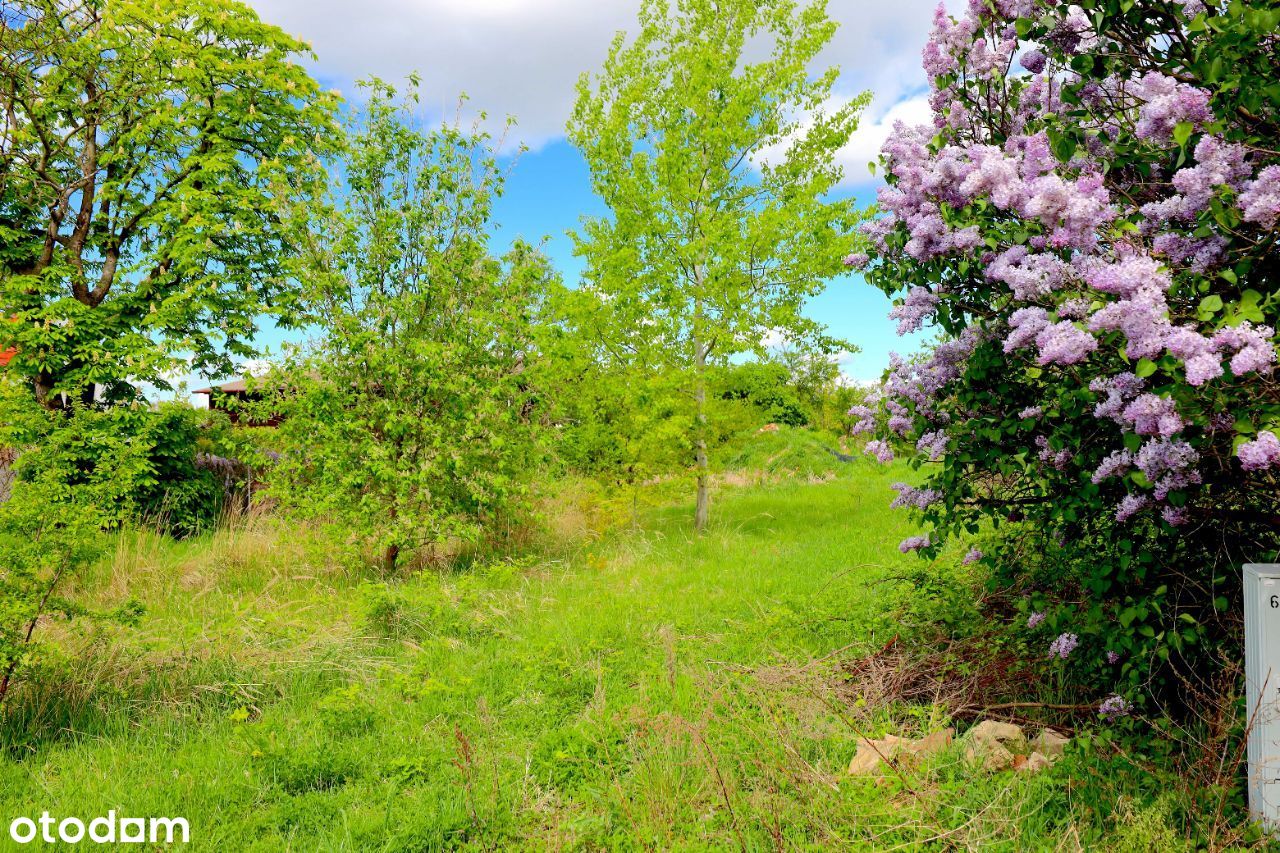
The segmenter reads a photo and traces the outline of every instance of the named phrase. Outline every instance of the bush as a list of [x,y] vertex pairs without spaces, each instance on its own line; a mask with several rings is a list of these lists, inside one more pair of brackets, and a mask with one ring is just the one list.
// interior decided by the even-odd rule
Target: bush
[[78,493],[83,492],[102,513],[97,522],[104,528],[113,528],[134,520],[151,522],[177,536],[188,536],[209,528],[217,521],[224,489],[212,472],[197,466],[197,451],[209,441],[207,426],[218,417],[172,402],[154,410],[131,406],[43,413],[28,421],[28,429],[14,440],[17,445],[28,447],[16,464],[19,478],[30,481],[57,481]]
[[914,444],[933,473],[921,489],[903,487],[900,503],[916,508],[934,531],[901,546],[935,556],[947,536],[967,539],[990,524],[1005,532],[1004,543],[986,556],[1011,625],[1043,612],[1043,654],[1056,653],[1070,675],[1101,700],[1115,690],[1135,705],[1154,698],[1182,706],[1239,651],[1239,564],[1274,559],[1280,546],[1274,489],[1280,464],[1280,387],[1272,378],[1280,255],[1273,234],[1280,212],[1280,88],[1258,84],[1274,79],[1273,49],[1280,13],[1270,2],[1089,2],[1074,6],[1018,0],[971,4],[960,22],[939,11],[924,61],[933,83],[933,124],[896,129],[883,149],[882,217],[865,228],[867,247],[847,260],[887,294],[903,294],[892,313],[903,333],[935,321],[943,338],[924,358],[892,365],[882,408],[859,412],[867,429],[880,417],[889,433]]

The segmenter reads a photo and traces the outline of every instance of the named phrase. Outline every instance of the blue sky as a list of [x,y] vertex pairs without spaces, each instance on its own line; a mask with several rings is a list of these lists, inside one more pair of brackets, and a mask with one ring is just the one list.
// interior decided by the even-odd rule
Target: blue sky
[[[372,74],[397,82],[413,71],[421,73],[427,110],[452,115],[459,93],[467,92],[469,108],[488,113],[496,122],[513,115],[519,122],[516,139],[531,147],[519,158],[497,212],[504,242],[520,237],[533,241],[548,237],[547,252],[571,284],[582,270],[565,232],[575,227],[583,214],[603,212],[591,192],[584,162],[562,136],[578,75],[599,68],[614,32],[631,29],[640,0],[363,0],[355,13],[349,0],[248,0],[264,18],[309,41],[317,56],[311,68],[324,85],[350,96],[356,79]],[[857,135],[841,155],[847,179],[840,192],[867,204],[874,198],[875,182],[866,168],[895,118],[921,122],[927,115],[919,58],[937,0],[899,0],[891,4],[861,0],[829,0],[829,13],[842,27],[820,61],[823,67],[837,63],[843,70],[834,96],[845,99],[867,89],[875,94]],[[891,351],[910,352],[921,338],[898,338],[886,316],[890,301],[852,274],[835,280],[806,309],[836,335],[853,341],[862,351],[841,365],[846,374],[859,381],[879,378]],[[284,337],[279,332],[265,332],[260,341],[274,349]]]

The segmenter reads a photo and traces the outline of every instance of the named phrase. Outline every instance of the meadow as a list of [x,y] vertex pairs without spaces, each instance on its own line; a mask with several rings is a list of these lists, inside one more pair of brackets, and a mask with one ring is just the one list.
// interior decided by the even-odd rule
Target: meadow
[[[385,580],[342,565],[315,535],[262,514],[227,521],[216,533],[182,542],[139,531],[124,534],[76,590],[104,608],[135,598],[146,608],[135,627],[101,627],[63,641],[77,665],[24,694],[11,719],[0,777],[0,812],[8,814],[185,816],[196,850],[747,849],[943,847],[953,849],[1076,849],[1109,833],[1110,844],[1138,831],[1143,849],[1166,828],[1150,810],[1099,814],[1071,790],[1096,769],[1082,754],[1036,776],[977,770],[954,749],[925,765],[863,779],[845,773],[859,736],[929,733],[950,724],[942,707],[878,698],[849,676],[848,663],[880,648],[900,633],[910,558],[896,549],[910,522],[887,509],[890,482],[913,475],[906,467],[822,459],[803,430],[760,438],[736,456],[760,465],[721,476],[713,528],[701,537],[688,530],[688,503],[662,484],[649,486],[634,518],[589,489],[568,487],[544,508],[544,535],[518,556],[478,557]],[[1122,776],[1114,782],[1142,800],[1142,787]]]

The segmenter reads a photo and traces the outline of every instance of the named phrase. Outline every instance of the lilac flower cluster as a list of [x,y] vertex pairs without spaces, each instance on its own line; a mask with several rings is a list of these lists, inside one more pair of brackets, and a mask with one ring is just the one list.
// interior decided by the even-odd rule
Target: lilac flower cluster
[[922,510],[940,501],[943,496],[939,491],[927,488],[917,488],[901,482],[891,484],[891,488],[899,493],[897,498],[892,501],[891,508],[902,508],[909,507]]
[[1132,707],[1128,702],[1118,695],[1114,694],[1101,703],[1098,710],[1099,715],[1104,719],[1109,720],[1117,719],[1131,714]]
[[1049,656],[1066,660],[1072,652],[1076,649],[1079,644],[1079,639],[1077,635],[1073,633],[1063,633],[1056,638],[1050,645],[1049,650]]
[[961,565],[970,565],[979,561],[983,558],[984,554],[980,549],[974,547],[969,550],[961,560]]
[[1038,457],[1040,461],[1057,470],[1066,470],[1073,457],[1073,453],[1068,449],[1053,450],[1048,438],[1044,436],[1037,436],[1035,442],[1038,449]]
[[1071,265],[1052,254],[1031,252],[1026,246],[1016,245],[999,254],[986,268],[985,274],[988,279],[1008,284],[1016,300],[1027,301],[1042,297],[1062,287],[1070,278],[1072,271]]
[[930,461],[940,461],[945,455],[949,439],[946,433],[942,431],[925,432],[918,440],[916,447],[918,452],[925,454]]
[[1242,443],[1236,452],[1242,467],[1245,471],[1260,471],[1280,466],[1280,441],[1273,432],[1264,430],[1259,432],[1256,439]]
[[1280,166],[1269,166],[1260,171],[1257,178],[1248,183],[1238,197],[1238,205],[1242,212],[1245,221],[1257,224],[1265,229],[1273,229],[1280,218]]
[[1139,495],[1128,495],[1122,499],[1115,512],[1115,519],[1119,522],[1126,522],[1149,504],[1149,498]]
[[[949,317],[969,313],[976,295],[996,310],[920,359],[893,358],[883,401],[853,408],[854,433],[874,433],[879,412],[886,412],[888,429],[934,462],[966,444],[966,421],[993,415],[991,404],[951,392],[964,389],[969,361],[976,349],[997,337],[1011,367],[1034,361],[1047,383],[1067,383],[1114,358],[1117,350],[1153,377],[1151,390],[1132,372],[1092,379],[1095,418],[1115,424],[1099,432],[1123,435],[1133,450],[1080,446],[1056,449],[1043,434],[1035,439],[1036,455],[1046,466],[1066,471],[1077,457],[1103,458],[1091,474],[1095,485],[1138,471],[1113,513],[1123,522],[1148,509],[1176,528],[1193,518],[1187,493],[1216,462],[1232,425],[1232,395],[1243,393],[1243,377],[1270,375],[1277,360],[1275,329],[1223,311],[1237,296],[1227,293],[1241,238],[1280,224],[1280,167],[1266,150],[1232,143],[1210,108],[1210,91],[1156,71],[1085,80],[1064,69],[1064,55],[1108,51],[1112,34],[1096,33],[1091,15],[1078,7],[1032,0],[971,0],[965,14],[954,20],[940,5],[922,58],[931,82],[932,126],[895,125],[881,150],[889,182],[878,191],[882,216],[861,226],[873,252],[850,255],[845,264],[860,269],[883,257],[898,263],[980,257],[982,278],[921,275],[891,311],[900,335],[918,331],[947,303]],[[1067,155],[1045,130],[1061,113],[1061,92],[1077,84],[1086,135]],[[1280,439],[1264,431],[1235,451],[1245,472],[1280,469]],[[1132,179],[1117,172],[1115,140],[1122,140],[1126,150],[1150,151],[1151,169]],[[1012,21],[1021,16],[1058,21],[1038,45],[1020,44]],[[944,496],[900,484],[896,506],[930,506]],[[1157,165],[1170,162],[1189,125],[1197,142],[1172,169]],[[1018,419],[1041,419],[1052,398],[1040,405],[1020,398]],[[1223,205],[1236,205],[1244,228],[1219,227]],[[1207,11],[1203,0],[1176,0],[1188,20]],[[870,441],[866,451],[885,462],[894,457],[888,442]],[[992,106],[999,110],[1000,133],[987,131]],[[1219,270],[1224,278],[1207,281],[1201,275]],[[1112,190],[1132,180],[1137,191]],[[1017,57],[1030,77],[1012,68]],[[1193,393],[1213,383],[1213,393]],[[1055,406],[1069,419],[1070,406]]]
[[921,536],[914,536],[904,539],[899,545],[899,549],[901,553],[908,553],[916,551],[929,547],[931,543],[927,535]]
[[1162,143],[1171,139],[1175,126],[1181,123],[1188,123],[1198,128],[1213,121],[1213,115],[1209,108],[1210,95],[1207,91],[1179,82],[1173,78],[1157,72],[1150,72],[1140,77],[1133,89],[1133,94],[1140,102],[1135,133],[1141,138]]
[[912,287],[902,305],[897,306],[890,311],[890,318],[898,320],[897,334],[902,335],[917,331],[921,328],[925,320],[933,315],[939,302],[939,298],[925,287]]
[[863,451],[868,455],[874,456],[879,462],[886,464],[894,460],[894,454],[890,445],[886,442],[881,440],[876,439],[868,442]]
[[851,407],[847,414],[851,417],[856,419],[851,429],[852,434],[856,435],[874,432],[876,425],[876,411],[869,405],[858,404]]
[[1028,629],[1034,629],[1046,618],[1046,614],[1043,612],[1034,612],[1028,617],[1026,625]]

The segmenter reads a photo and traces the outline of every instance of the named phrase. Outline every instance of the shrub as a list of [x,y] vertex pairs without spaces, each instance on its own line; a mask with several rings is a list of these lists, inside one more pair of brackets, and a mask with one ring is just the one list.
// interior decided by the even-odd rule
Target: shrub
[[[901,295],[892,313],[903,333],[934,321],[943,337],[925,358],[893,364],[881,408],[860,413],[869,428],[879,413],[890,433],[915,445],[932,472],[922,489],[904,489],[901,502],[917,509],[934,531],[902,545],[935,556],[946,536],[969,537],[991,523],[1007,533],[1004,545],[985,558],[995,567],[992,581],[1021,621],[1035,607],[1054,631],[1078,637],[1079,647],[1067,653],[1069,670],[1104,696],[1115,690],[1140,703],[1148,687],[1175,704],[1188,696],[1181,679],[1198,679],[1238,653],[1239,562],[1272,559],[1280,546],[1274,494],[1280,459],[1280,387],[1273,379],[1279,259],[1274,228],[1280,216],[1280,87],[1268,86],[1280,13],[1271,2],[1095,1],[1069,6],[1029,0],[972,3],[959,22],[940,10],[924,57],[932,88],[933,125],[895,128],[883,150],[882,216],[864,228],[869,244],[847,260],[885,293]],[[1116,652],[1119,664],[1098,664]]]
[[61,483],[99,509],[96,521],[102,528],[113,528],[129,521],[146,520],[178,536],[192,535],[215,524],[224,491],[215,475],[197,465],[197,451],[218,435],[218,416],[175,403],[167,403],[154,410],[131,405],[101,409],[75,408],[68,411],[45,411],[30,404],[6,406],[6,411],[21,414],[9,425],[6,441],[25,449],[15,465],[20,479]]

